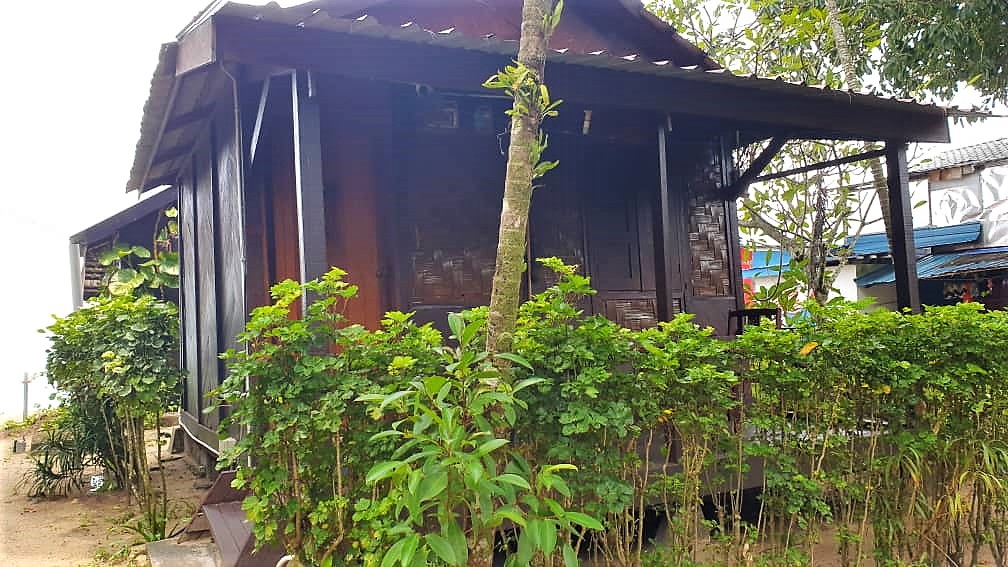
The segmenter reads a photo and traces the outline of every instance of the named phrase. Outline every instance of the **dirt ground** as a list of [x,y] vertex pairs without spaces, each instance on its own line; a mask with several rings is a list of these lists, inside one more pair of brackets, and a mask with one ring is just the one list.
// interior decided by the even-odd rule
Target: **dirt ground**
[[[26,497],[27,488],[17,489],[23,474],[32,466],[25,453],[13,454],[14,437],[3,431],[0,435],[0,565],[7,567],[47,567],[129,565],[147,565],[142,538],[120,528],[134,516],[134,509],[128,503],[123,491],[90,493],[86,490],[66,498],[47,500]],[[163,457],[172,460],[164,462],[170,507],[178,518],[169,524],[169,528],[180,522],[184,523],[203,495],[202,484],[181,458],[171,455],[164,449]],[[157,463],[151,450],[150,464]],[[153,472],[155,480],[160,483],[158,474]],[[151,434],[151,449],[154,442]]]

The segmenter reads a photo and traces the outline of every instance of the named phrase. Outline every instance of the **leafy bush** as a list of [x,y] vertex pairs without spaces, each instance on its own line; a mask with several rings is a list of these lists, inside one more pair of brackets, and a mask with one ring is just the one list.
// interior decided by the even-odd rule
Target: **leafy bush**
[[[47,374],[52,385],[67,397],[65,404],[86,416],[86,436],[58,437],[79,444],[78,451],[93,451],[121,485],[128,487],[140,505],[143,516],[138,529],[151,538],[162,539],[166,531],[167,496],[164,489],[165,481],[162,468],[160,497],[156,496],[149,472],[143,426],[146,416],[159,416],[178,401],[181,375],[178,365],[178,311],[174,305],[148,296],[121,295],[101,297],[64,318],[59,318],[47,329],[51,334],[51,344],[47,354]],[[160,430],[157,456],[160,461]]]
[[[417,326],[410,315],[389,312],[377,332],[347,323],[340,311],[357,290],[343,280],[345,273],[335,268],[318,281],[301,285],[288,281],[273,287],[274,305],[256,308],[240,340],[247,348],[225,354],[232,372],[218,393],[231,408],[228,425],[240,425],[247,433],[222,460],[222,466],[238,466],[236,485],[251,490],[244,504],[259,542],[278,542],[308,565],[354,564],[421,565],[435,558],[449,565],[464,565],[471,551],[492,553],[492,534],[506,520],[535,528],[535,536],[520,540],[518,560],[539,552],[571,555],[574,551],[557,537],[577,526],[600,527],[589,517],[562,509],[554,500],[537,497],[544,490],[566,488],[556,466],[534,470],[505,448],[509,441],[500,435],[516,418],[515,392],[537,382],[531,379],[511,386],[474,344],[484,327],[481,316],[451,318],[459,348],[444,347],[440,333],[429,325]],[[291,306],[306,294],[314,298],[302,319],[291,318]]]
[[[409,314],[389,313],[379,330],[369,331],[342,318],[343,305],[357,293],[338,269],[304,286],[288,281],[273,288],[276,304],[256,309],[241,339],[247,349],[226,354],[232,371],[220,394],[232,406],[231,421],[247,432],[224,462],[239,466],[237,483],[252,490],[245,504],[260,542],[279,542],[309,565],[380,565],[462,564],[488,552],[493,533],[516,528],[511,564],[570,564],[587,551],[614,565],[668,564],[793,565],[808,563],[822,529],[833,528],[842,565],[862,565],[872,557],[885,564],[976,564],[988,552],[1003,566],[1008,556],[1008,387],[1008,313],[984,313],[975,305],[933,308],[920,315],[873,311],[856,304],[813,305],[792,330],[750,326],[736,341],[722,341],[682,316],[649,330],[631,331],[581,311],[584,296],[592,293],[588,280],[554,259],[544,261],[561,275],[557,284],[523,304],[506,366],[484,353],[486,309],[451,315],[449,343],[431,325],[417,326]],[[645,515],[656,510],[664,515],[669,535],[663,548],[647,551]],[[307,293],[314,298],[303,319],[291,318],[291,306]],[[762,486],[754,503],[744,489],[754,480]]]

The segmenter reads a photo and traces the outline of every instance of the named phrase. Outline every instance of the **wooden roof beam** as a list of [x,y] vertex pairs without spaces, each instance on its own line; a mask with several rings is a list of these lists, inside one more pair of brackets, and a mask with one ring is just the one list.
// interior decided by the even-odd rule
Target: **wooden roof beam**
[[213,106],[208,105],[200,107],[188,112],[171,117],[166,123],[164,130],[165,133],[183,128],[191,124],[197,123],[211,116],[214,110]]
[[831,167],[873,159],[885,156],[887,155],[885,150],[873,150],[848,156],[816,163],[756,177],[753,181],[757,182],[761,182],[824,169]]
[[770,140],[768,145],[753,161],[748,168],[729,188],[727,194],[729,199],[736,199],[746,193],[751,183],[755,180],[777,155],[789,139],[783,136],[776,136]]

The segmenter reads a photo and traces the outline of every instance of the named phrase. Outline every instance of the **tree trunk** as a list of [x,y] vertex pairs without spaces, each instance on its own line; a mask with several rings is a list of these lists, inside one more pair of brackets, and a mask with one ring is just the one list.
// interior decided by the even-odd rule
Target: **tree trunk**
[[[521,285],[525,263],[528,223],[536,162],[538,158],[539,131],[542,119],[538,96],[543,79],[548,38],[552,30],[547,28],[547,16],[552,14],[553,0],[524,0],[522,15],[521,34],[517,63],[530,70],[534,104],[527,101],[520,103],[520,93],[516,90],[512,110],[508,159],[500,222],[496,261],[487,324],[487,351],[491,353],[508,352],[511,348],[519,305]],[[491,567],[493,563],[493,530],[486,534],[475,534],[477,539],[469,556],[468,567]],[[500,359],[497,364],[506,364],[506,360]]]
[[[538,108],[529,108],[527,112],[519,112],[517,102],[511,120],[510,141],[495,269],[488,317],[487,350],[492,353],[507,352],[511,347],[518,306],[523,271],[525,267],[526,237],[533,182],[534,158],[533,149],[537,143],[541,118]],[[552,0],[524,0],[518,63],[530,69],[537,83],[541,83],[544,71],[547,42],[546,16],[551,13]]]
[[[837,53],[843,69],[845,80],[849,89],[858,91],[862,89],[862,83],[856,72],[843,25],[840,16],[840,11],[835,0],[825,0],[828,22],[832,32]],[[872,182],[881,210],[890,251],[893,249],[892,230],[890,214],[890,205],[885,172],[880,158],[875,158],[869,161],[872,178]],[[865,152],[879,149],[876,143],[867,142],[863,145]]]

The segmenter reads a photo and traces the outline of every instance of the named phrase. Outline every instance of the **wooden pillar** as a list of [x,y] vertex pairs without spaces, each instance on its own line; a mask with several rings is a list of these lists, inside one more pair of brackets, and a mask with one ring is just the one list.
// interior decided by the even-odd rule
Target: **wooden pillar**
[[897,302],[900,309],[909,308],[915,312],[920,312],[921,308],[917,273],[916,250],[913,231],[912,206],[910,199],[909,182],[906,151],[906,144],[899,142],[888,141],[886,145],[887,179],[890,204],[890,224],[892,228],[892,241],[893,245],[892,256],[894,265]]
[[[314,92],[315,86],[310,72],[299,71],[292,73],[292,95],[295,185],[297,209],[301,281],[305,282],[322,276],[328,269],[327,260],[320,118],[319,101]],[[303,300],[306,314],[309,300],[306,296]]]
[[[737,203],[738,196],[732,191],[727,191],[724,197],[724,203],[728,249],[728,258],[732,276],[731,285],[735,300],[735,309],[745,309],[745,292],[742,274],[741,255],[740,227]],[[718,139],[718,147],[721,165],[722,186],[730,189],[737,180],[733,179],[734,173],[734,157],[724,138]],[[776,154],[785,142],[785,138],[775,137],[765,151]],[[761,162],[758,166],[762,169],[767,165]],[[744,185],[744,191],[748,191],[748,186]],[[768,164],[771,158],[765,158]]]
[[661,320],[670,320],[683,309],[683,295],[681,269],[679,258],[679,239],[683,230],[678,220],[682,213],[679,201],[673,194],[672,183],[669,172],[668,135],[667,127],[664,125],[658,129],[658,134],[659,194],[660,249],[658,257],[659,292],[658,297],[658,315]]

